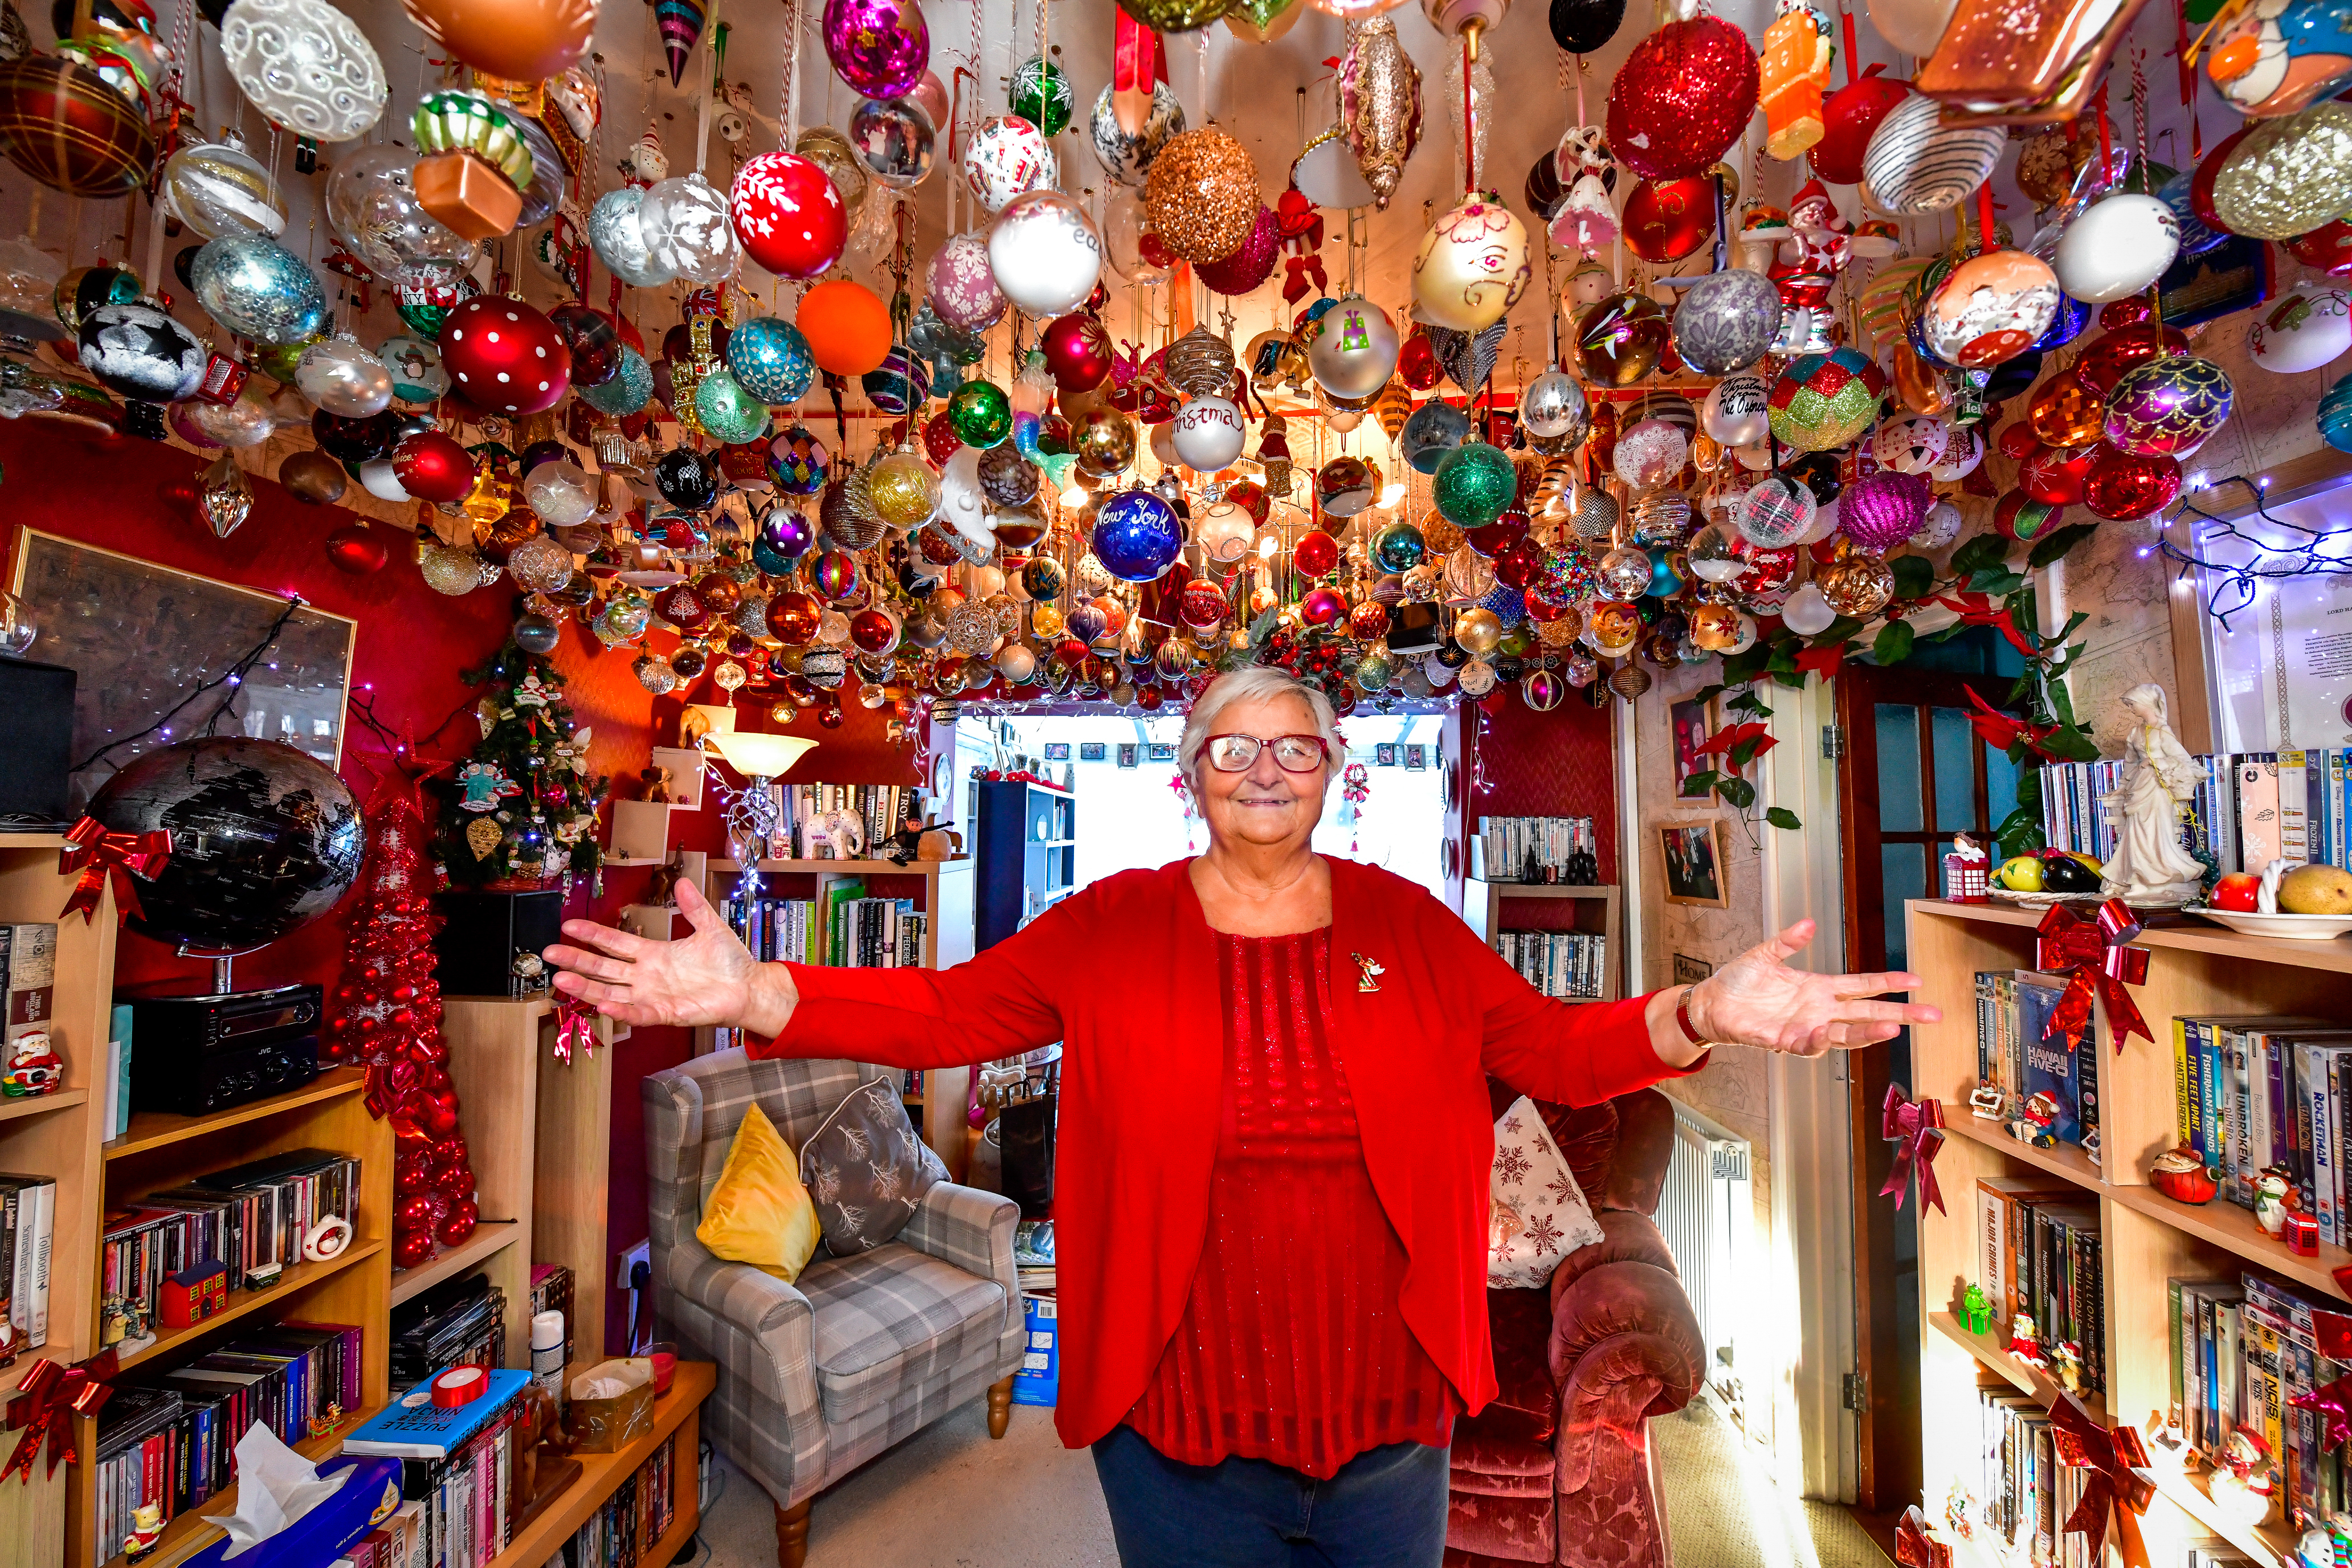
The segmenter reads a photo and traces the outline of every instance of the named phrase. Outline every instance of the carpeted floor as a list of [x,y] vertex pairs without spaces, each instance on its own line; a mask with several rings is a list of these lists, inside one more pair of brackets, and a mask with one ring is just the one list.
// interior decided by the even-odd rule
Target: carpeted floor
[[[1088,1455],[1060,1447],[1047,1410],[1016,1406],[1003,1441],[986,1437],[983,1404],[976,1401],[871,1464],[816,1500],[812,1516],[808,1568],[979,1568],[1017,1563],[1042,1568],[1118,1568],[1107,1515]],[[1675,1568],[1887,1568],[1887,1560],[1843,1509],[1783,1495],[1745,1454],[1731,1425],[1704,1402],[1652,1424],[1666,1493]],[[772,1505],[757,1486],[721,1460],[713,1466],[719,1494],[706,1510],[702,1552],[678,1568],[773,1568],[775,1550]]]

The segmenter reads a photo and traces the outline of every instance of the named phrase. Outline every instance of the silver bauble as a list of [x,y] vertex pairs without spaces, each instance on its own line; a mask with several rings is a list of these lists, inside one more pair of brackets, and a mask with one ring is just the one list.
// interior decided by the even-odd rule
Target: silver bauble
[[636,219],[652,263],[675,276],[700,283],[719,283],[733,270],[737,247],[727,207],[727,196],[697,172],[660,182],[644,193]]
[[1378,395],[1396,368],[1401,344],[1396,330],[1384,311],[1359,294],[1343,296],[1311,325],[1307,351],[1309,368],[1316,382],[1335,397],[1359,401]]
[[600,196],[589,217],[589,240],[597,259],[624,282],[633,287],[652,288],[669,281],[676,275],[656,259],[638,219],[646,192],[625,185]]
[[1519,405],[1521,424],[1532,437],[1559,440],[1561,449],[1571,448],[1582,441],[1590,429],[1590,407],[1580,383],[1554,365],[1528,383],[1523,390]]
[[319,408],[345,418],[367,418],[389,406],[394,395],[394,379],[383,363],[349,336],[341,336],[309,345],[295,365],[296,387]]
[[1672,318],[1675,350],[1691,368],[1706,375],[1722,375],[1757,363],[1769,352],[1780,330],[1782,310],[1777,287],[1759,274],[1733,268],[1705,277],[1685,291]]

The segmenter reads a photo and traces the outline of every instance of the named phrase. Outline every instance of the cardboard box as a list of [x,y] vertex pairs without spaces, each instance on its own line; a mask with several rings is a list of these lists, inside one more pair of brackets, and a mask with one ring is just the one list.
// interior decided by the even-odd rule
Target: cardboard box
[[[614,1452],[653,1431],[654,1365],[649,1358],[616,1358],[602,1362],[575,1375],[570,1386],[571,1426],[580,1452]],[[622,1392],[594,1398],[593,1389],[618,1384]]]

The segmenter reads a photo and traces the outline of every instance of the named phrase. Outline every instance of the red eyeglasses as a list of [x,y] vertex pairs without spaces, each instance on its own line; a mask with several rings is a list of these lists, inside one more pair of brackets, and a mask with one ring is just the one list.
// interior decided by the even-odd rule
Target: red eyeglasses
[[1304,773],[1320,770],[1328,760],[1328,743],[1318,734],[1286,734],[1267,739],[1242,733],[1223,733],[1208,736],[1202,752],[1214,770],[1234,773],[1249,769],[1263,748],[1270,746],[1278,766],[1286,773]]

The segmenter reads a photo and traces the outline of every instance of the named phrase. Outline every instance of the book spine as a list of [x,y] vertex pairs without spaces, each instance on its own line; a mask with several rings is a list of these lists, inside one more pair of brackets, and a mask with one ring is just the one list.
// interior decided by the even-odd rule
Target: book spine
[[2172,1020],[2173,1058],[2176,1100],[2176,1144],[2193,1146],[2193,1099],[2190,1089],[2189,1058],[2187,1019],[2177,1016]]

